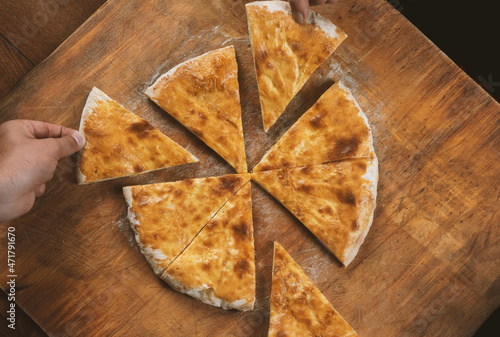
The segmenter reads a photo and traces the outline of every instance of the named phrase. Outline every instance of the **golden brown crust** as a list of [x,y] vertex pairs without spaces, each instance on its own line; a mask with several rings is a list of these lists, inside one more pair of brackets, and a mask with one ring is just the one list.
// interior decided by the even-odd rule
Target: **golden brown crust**
[[360,158],[327,164],[253,173],[251,178],[258,183],[286,207],[346,266],[353,260],[370,227],[376,202],[376,195],[378,176],[377,159]]
[[128,206],[128,215],[137,241],[143,253],[157,274],[161,274],[180,253],[184,250],[203,227],[238,190],[249,181],[249,174],[241,174],[216,177],[189,179],[182,181],[125,187],[124,192]]
[[347,337],[357,336],[356,332],[338,313],[313,283],[308,278],[300,267],[278,242],[274,242],[274,253],[270,317],[270,323],[268,336],[272,337],[313,336],[320,337],[324,336]]
[[84,134],[86,139],[86,145],[79,155],[77,176],[80,184],[137,174],[159,169],[198,161],[195,157],[155,128],[145,120],[135,115],[110,98],[96,87],[92,89],[83,112],[81,121],[80,132]]
[[186,127],[220,155],[240,173],[246,173],[247,169],[242,125],[237,72],[237,66],[234,47],[230,46],[210,52],[180,64],[163,75],[150,87],[145,92],[152,100]]
[[266,131],[273,125],[288,104],[309,78],[317,67],[323,63],[335,50],[347,36],[328,20],[311,10],[306,24],[298,24],[292,18],[289,4],[281,1],[263,1],[246,4],[246,9],[257,77],[264,127]]
[[251,186],[248,182],[232,197],[208,223],[188,247],[167,269],[161,277],[177,291],[185,293],[208,304],[228,309],[249,310],[253,309],[255,294],[255,267],[251,196]]
[[264,171],[282,168],[321,164],[349,158],[364,157],[375,158],[371,131],[367,119],[352,96],[348,89],[337,83],[328,89],[320,98],[283,136],[254,168],[254,172]]

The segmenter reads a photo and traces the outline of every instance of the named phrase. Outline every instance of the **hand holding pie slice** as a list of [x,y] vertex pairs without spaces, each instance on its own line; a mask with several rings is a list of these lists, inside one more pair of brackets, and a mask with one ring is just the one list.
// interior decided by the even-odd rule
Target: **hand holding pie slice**
[[80,127],[80,131],[85,137],[87,142],[84,148],[79,152],[77,174],[78,183],[83,184],[143,173],[198,161],[199,160],[145,120],[137,116],[123,107],[100,90],[94,87],[90,93],[83,111]]

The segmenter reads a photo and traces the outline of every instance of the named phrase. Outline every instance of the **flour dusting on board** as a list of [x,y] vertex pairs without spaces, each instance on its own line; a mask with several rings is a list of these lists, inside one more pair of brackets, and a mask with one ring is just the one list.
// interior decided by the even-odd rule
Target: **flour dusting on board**
[[336,82],[340,82],[344,86],[349,89],[356,100],[361,106],[362,110],[366,113],[367,112],[374,115],[379,115],[380,111],[385,108],[385,103],[381,100],[377,102],[366,102],[366,104],[361,99],[367,96],[363,92],[368,89],[359,84],[363,82],[363,79],[356,79],[351,76],[352,71],[343,69],[339,62],[332,62],[328,64],[330,70],[327,76],[330,76],[335,79]]
[[356,80],[347,74],[348,72],[343,69],[342,68],[340,64],[341,63],[333,62],[329,64],[329,68],[331,69],[328,75],[331,76],[341,83],[350,90],[354,94],[355,98],[358,96],[357,94],[359,90],[359,86]]
[[116,226],[119,229],[123,236],[131,247],[137,250],[139,250],[136,243],[133,233],[129,226],[129,221],[126,215],[124,217],[118,220],[112,222],[112,227]]
[[328,279],[327,275],[323,271],[331,267],[331,265],[329,261],[325,259],[320,259],[315,255],[305,260],[304,265],[302,268],[311,280],[316,284],[327,281]]
[[170,116],[149,100],[145,92],[159,77],[173,69],[180,64],[209,52],[233,45],[238,55],[238,48],[244,48],[248,43],[248,36],[238,37],[231,36],[223,25],[219,25],[201,31],[188,37],[175,46],[175,52],[171,50],[166,52],[164,61],[159,63],[147,80],[143,82],[141,86],[137,87],[132,94],[127,97],[125,106],[147,120],[154,126],[185,148],[191,153],[199,158],[199,153],[196,146],[191,146],[189,139],[185,137],[186,130]]
[[[375,146],[379,143],[381,139],[387,136],[387,133],[383,129],[379,130],[378,123],[379,116],[383,116],[382,111],[387,108],[384,99],[383,95],[374,95],[373,91],[371,95],[367,95],[366,91],[370,90],[359,83],[364,83],[364,79],[356,79],[349,75],[355,72],[343,68],[340,62],[331,61],[328,66],[329,66],[330,70],[326,76],[330,76],[342,85],[351,91],[352,95],[359,106],[366,116],[373,134]],[[379,101],[367,100],[367,98],[372,98],[377,96],[380,96]],[[358,71],[354,73],[363,73]],[[352,67],[355,65],[349,65]]]

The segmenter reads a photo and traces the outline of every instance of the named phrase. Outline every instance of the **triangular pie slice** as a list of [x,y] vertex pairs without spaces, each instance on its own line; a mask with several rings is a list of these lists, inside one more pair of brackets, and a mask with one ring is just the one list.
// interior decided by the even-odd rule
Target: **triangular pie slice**
[[235,309],[244,311],[253,309],[255,297],[255,269],[254,246],[251,197],[251,185],[248,183],[241,188],[207,224],[186,249],[163,273],[162,278],[177,291],[187,294],[205,303],[225,309]]
[[146,95],[203,141],[229,163],[239,173],[246,173],[247,169],[241,115],[237,65],[234,46],[224,48],[209,52],[179,64],[158,78],[154,84],[145,91]]
[[154,127],[148,122],[129,111],[98,89],[94,87],[90,93],[83,111],[80,126],[80,132],[86,137],[86,146],[80,151],[78,159],[77,176],[78,183],[82,184],[137,174],[199,161],[194,156]]
[[336,83],[325,92],[319,99],[283,136],[267,153],[252,171],[256,172],[277,169],[285,167],[294,167],[321,164],[344,159],[362,157],[375,157],[371,130],[366,117],[348,89],[340,83]]
[[347,35],[330,21],[317,13],[311,10],[305,24],[297,24],[292,17],[289,3],[284,1],[256,1],[246,5],[248,24],[257,78],[264,127],[266,132],[275,122],[292,99],[299,91],[310,77],[316,68],[322,64],[336,49],[340,45]]
[[307,227],[346,267],[354,259],[370,228],[376,203],[376,197],[378,177],[377,159],[360,158],[320,165],[253,173],[252,178],[279,201]]
[[181,181],[124,187],[123,191],[128,207],[128,217],[137,242],[142,252],[152,267],[156,274],[161,275],[170,264],[184,250],[203,227],[244,184],[249,183],[250,174],[242,174],[214,177],[190,179]]
[[274,255],[272,281],[270,319],[268,337],[293,336],[321,336],[352,337],[357,335],[354,330],[333,307],[326,298],[307,276],[301,268],[278,242],[274,242]]

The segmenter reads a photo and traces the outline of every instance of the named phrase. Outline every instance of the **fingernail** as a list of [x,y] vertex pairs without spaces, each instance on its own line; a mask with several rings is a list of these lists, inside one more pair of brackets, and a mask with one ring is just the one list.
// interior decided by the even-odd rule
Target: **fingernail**
[[304,18],[302,13],[298,11],[297,11],[293,13],[293,18],[297,23],[302,24],[304,20]]
[[80,148],[84,146],[86,141],[84,136],[80,133],[79,132],[75,132],[70,135],[74,138]]

